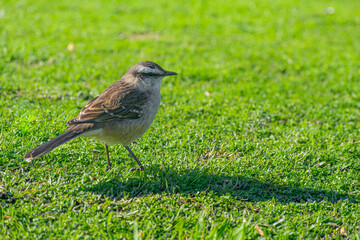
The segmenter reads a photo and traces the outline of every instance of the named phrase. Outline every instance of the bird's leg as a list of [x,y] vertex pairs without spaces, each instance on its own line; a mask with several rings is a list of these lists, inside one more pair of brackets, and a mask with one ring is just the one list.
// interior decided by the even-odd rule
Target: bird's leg
[[137,169],[131,169],[131,171],[138,170],[144,170],[144,168],[140,161],[138,159],[132,151],[128,146],[124,146],[134,159],[138,165],[140,167]]
[[108,166],[107,171],[110,171],[112,167],[112,165],[110,161],[109,155],[108,146],[109,145],[105,144],[104,143],[106,151],[107,161]]

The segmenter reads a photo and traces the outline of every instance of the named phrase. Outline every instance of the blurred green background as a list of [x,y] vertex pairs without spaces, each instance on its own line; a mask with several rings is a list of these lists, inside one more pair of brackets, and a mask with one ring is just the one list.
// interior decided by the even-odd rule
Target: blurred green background
[[[1,239],[45,238],[68,239],[90,238],[131,239],[254,239],[258,238],[297,239],[360,239],[359,140],[360,115],[360,2],[356,0],[342,1],[297,1],[293,0],[217,1],[1,1],[0,6],[0,153]],[[66,144],[30,165],[23,161],[23,155],[31,149],[63,132],[66,121],[76,116],[85,104],[122,76],[132,65],[145,60],[154,61],[166,69],[180,73],[177,77],[164,79],[162,86],[162,103],[152,128],[131,147],[148,169],[143,172],[129,172],[136,164],[120,145],[110,148],[114,169],[106,173],[106,159],[102,144],[91,139],[78,139]]]

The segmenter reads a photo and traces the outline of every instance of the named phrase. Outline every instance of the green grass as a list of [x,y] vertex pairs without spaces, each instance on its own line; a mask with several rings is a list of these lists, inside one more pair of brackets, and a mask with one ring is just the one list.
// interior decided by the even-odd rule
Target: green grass
[[[0,5],[0,201],[0,239],[83,239],[87,238],[132,239],[262,239],[360,239],[360,2],[356,0],[334,1],[259,0],[255,1],[68,1],[3,1]],[[109,148],[114,169],[106,173],[106,156],[102,143],[89,139],[75,139],[29,165],[22,159],[26,152],[63,132],[66,127],[65,122],[74,117],[86,103],[123,75],[131,66],[145,59],[156,62],[166,69],[178,72],[179,76],[165,79],[162,86],[162,104],[153,125],[146,134],[130,147],[148,168],[143,172],[129,172],[136,164],[121,145]],[[68,50],[69,43],[74,45],[73,51]]]

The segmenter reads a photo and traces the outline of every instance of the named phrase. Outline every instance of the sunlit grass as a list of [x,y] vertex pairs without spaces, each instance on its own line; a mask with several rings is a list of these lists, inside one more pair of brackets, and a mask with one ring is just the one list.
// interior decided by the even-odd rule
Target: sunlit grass
[[[0,8],[0,202],[1,239],[89,238],[156,239],[162,238],[185,239],[245,239],[264,238],[294,239],[314,238],[325,239],[360,239],[360,149],[360,69],[360,3],[356,1],[206,1],[156,1],[2,1]],[[147,168],[144,172],[129,172],[136,164],[121,145],[110,147],[110,154],[114,167],[107,173],[105,151],[101,143],[91,139],[75,139],[31,164],[24,162],[23,155],[34,147],[62,133],[66,127],[65,122],[76,116],[83,106],[126,72],[132,65],[145,60],[155,61],[166,69],[180,73],[177,77],[165,79],[162,86],[162,105],[150,130],[131,147]]]

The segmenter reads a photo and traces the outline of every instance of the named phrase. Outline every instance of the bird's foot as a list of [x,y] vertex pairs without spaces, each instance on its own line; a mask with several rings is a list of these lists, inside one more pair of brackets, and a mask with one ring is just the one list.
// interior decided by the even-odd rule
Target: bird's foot
[[131,168],[130,170],[131,172],[136,171],[143,171],[144,169],[143,165],[142,167],[136,168]]
[[109,172],[111,170],[112,166],[113,165],[108,165],[107,170],[105,171]]

